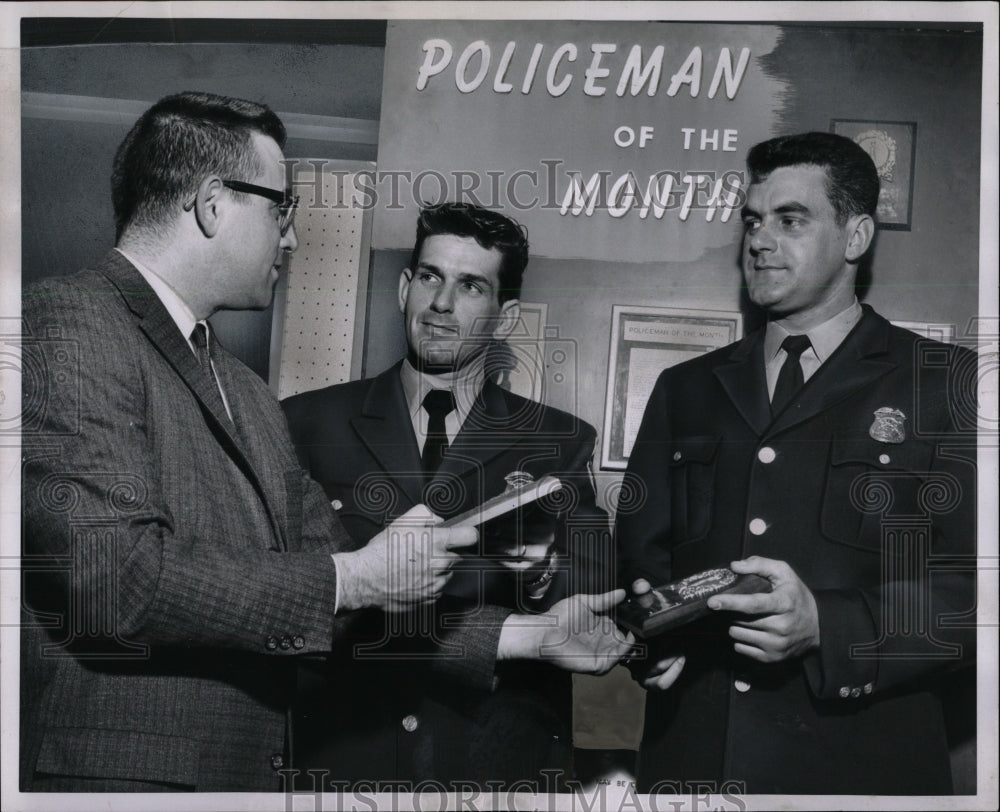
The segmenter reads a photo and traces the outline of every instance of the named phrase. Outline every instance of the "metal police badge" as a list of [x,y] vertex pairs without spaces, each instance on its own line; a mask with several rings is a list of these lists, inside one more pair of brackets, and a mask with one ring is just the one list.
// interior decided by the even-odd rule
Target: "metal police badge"
[[898,444],[905,441],[905,424],[906,416],[902,411],[889,407],[882,407],[874,411],[874,421],[869,429],[869,435],[875,440],[883,443]]
[[511,472],[504,477],[506,484],[505,493],[509,493],[518,489],[535,481],[534,477],[530,473],[518,470]]

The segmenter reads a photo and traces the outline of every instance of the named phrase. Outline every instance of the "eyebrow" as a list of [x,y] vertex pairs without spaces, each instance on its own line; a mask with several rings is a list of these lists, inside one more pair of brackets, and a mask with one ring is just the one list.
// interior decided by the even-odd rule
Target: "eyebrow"
[[[806,215],[811,214],[811,210],[806,206],[800,203],[794,201],[781,205],[774,209],[774,213],[779,215],[786,214],[799,214]],[[741,218],[745,219],[747,216],[755,216],[759,217],[760,213],[748,206],[744,206],[741,210]]]

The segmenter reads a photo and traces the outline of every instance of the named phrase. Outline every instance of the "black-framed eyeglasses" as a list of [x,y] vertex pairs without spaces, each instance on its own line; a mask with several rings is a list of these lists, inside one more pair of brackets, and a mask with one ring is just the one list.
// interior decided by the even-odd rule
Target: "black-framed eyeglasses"
[[283,191],[236,180],[223,180],[224,186],[238,192],[253,194],[264,197],[278,204],[279,218],[278,222],[281,235],[284,236],[292,224],[299,199],[299,195],[291,195]]

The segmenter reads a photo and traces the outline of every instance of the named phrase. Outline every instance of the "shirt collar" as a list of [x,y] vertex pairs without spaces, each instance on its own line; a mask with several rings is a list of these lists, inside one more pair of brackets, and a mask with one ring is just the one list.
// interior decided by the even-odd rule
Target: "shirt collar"
[[432,375],[416,369],[407,358],[403,361],[400,371],[400,376],[410,416],[414,419],[422,407],[423,399],[431,389],[451,389],[455,397],[456,409],[461,423],[467,417],[485,382],[485,352],[481,354],[458,370],[438,375]]
[[[856,298],[850,306],[836,315],[805,333],[809,338],[812,348],[820,363],[824,362],[839,346],[862,317],[864,311]],[[764,345],[765,363],[770,362],[780,350],[783,340],[792,333],[774,321],[767,321]]]
[[175,290],[161,277],[154,271],[120,248],[114,248],[121,254],[137,269],[153,290],[192,349],[190,337],[195,325],[199,322],[189,307]]

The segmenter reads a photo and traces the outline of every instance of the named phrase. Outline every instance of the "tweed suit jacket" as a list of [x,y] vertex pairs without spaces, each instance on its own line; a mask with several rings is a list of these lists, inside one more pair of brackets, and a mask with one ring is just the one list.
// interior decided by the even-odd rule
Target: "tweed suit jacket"
[[[571,675],[540,663],[500,663],[497,687],[473,678],[476,661],[485,656],[482,672],[492,674],[500,624],[511,611],[539,612],[572,592],[601,592],[613,585],[611,548],[606,514],[597,507],[589,466],[596,439],[595,429],[570,414],[524,399],[488,381],[427,490],[416,440],[397,365],[376,377],[298,395],[282,402],[300,459],[334,502],[345,526],[356,539],[372,534],[397,515],[424,501],[445,519],[504,491],[504,476],[518,469],[538,478],[549,473],[560,477],[566,486],[565,513],[555,532],[562,563],[544,599],[536,604],[524,598],[516,578],[488,555],[463,555],[438,609],[433,638],[400,629],[386,634],[386,616],[372,617],[372,637],[387,637],[383,661],[352,654],[356,669],[331,675],[336,695],[347,693],[359,699],[357,716],[332,708],[336,722],[325,722],[321,696],[331,696],[330,686],[315,689],[316,702],[305,705],[297,726],[296,765],[330,769],[331,775],[359,780],[392,779],[458,781],[537,779],[542,768],[569,771],[571,751]],[[477,626],[481,654],[466,646],[459,659],[468,663],[466,680],[444,683],[434,679],[427,664],[448,648],[450,629],[465,622]],[[427,496],[440,484],[446,497],[438,502]],[[413,656],[417,649],[430,659],[421,662]],[[337,736],[322,735],[336,724]]]
[[26,605],[22,650],[21,786],[29,791],[37,775],[92,779],[128,779],[180,789],[244,791],[278,790],[286,755],[286,711],[289,705],[290,657],[327,650],[352,621],[334,616],[336,581],[331,552],[354,547],[319,488],[297,463],[280,407],[261,379],[218,346],[213,361],[234,416],[229,420],[214,381],[200,366],[174,322],[141,275],[116,251],[96,268],[24,290],[23,562]]
[[[643,506],[616,518],[623,584],[641,576],[659,584],[754,554],[788,562],[816,598],[820,629],[820,650],[780,664],[760,664],[733,653],[725,618],[716,618],[655,643],[688,654],[684,672],[670,691],[648,694],[644,737],[640,752],[639,789],[667,791],[699,778],[714,781],[718,791],[762,793],[935,794],[950,792],[949,758],[934,677],[973,656],[975,519],[975,356],[967,350],[923,339],[893,326],[865,305],[861,321],[780,414],[771,418],[764,371],[763,329],[733,345],[662,372],[650,398],[627,470],[648,496]],[[904,413],[902,437],[876,425],[876,411],[886,406]]]

